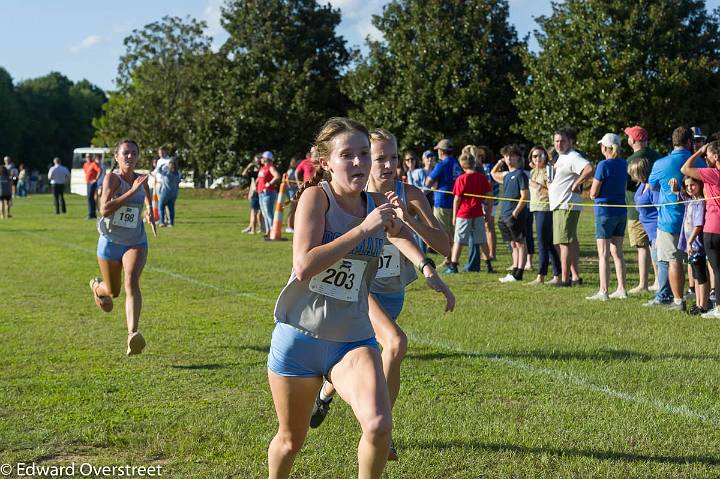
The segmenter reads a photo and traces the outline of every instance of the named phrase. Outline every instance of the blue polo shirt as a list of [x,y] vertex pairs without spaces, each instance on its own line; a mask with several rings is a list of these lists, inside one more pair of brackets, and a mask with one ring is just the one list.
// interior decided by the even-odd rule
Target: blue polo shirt
[[434,206],[439,208],[452,209],[454,197],[452,193],[455,181],[459,176],[463,174],[463,169],[455,157],[449,156],[437,164],[429,175],[432,180],[437,182],[437,189],[449,192],[449,193],[434,192]]
[[[691,152],[685,149],[674,150],[665,157],[658,160],[654,163],[648,182],[652,190],[660,192],[659,199],[660,203],[669,203],[678,201],[678,195],[672,192],[668,182],[673,178],[677,179],[679,185],[682,185],[682,176],[680,169],[687,159],[691,156]],[[675,204],[677,205],[660,206],[658,209],[658,222],[657,226],[659,230],[675,235],[679,235],[681,230],[684,213],[684,204]]]
[[[628,177],[626,160],[619,158],[601,160],[595,171],[594,179],[602,182],[600,189],[597,196],[594,201],[594,205],[625,205],[625,191]],[[595,216],[607,217],[627,216],[627,209],[620,207],[611,207],[595,206]]]

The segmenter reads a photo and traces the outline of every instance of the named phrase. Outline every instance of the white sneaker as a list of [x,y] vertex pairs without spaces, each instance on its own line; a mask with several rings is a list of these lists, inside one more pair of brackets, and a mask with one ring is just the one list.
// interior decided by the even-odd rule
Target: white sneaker
[[627,299],[628,297],[627,293],[624,291],[618,290],[608,296],[611,299]]
[[706,313],[701,314],[701,317],[707,319],[720,319],[720,311],[717,307],[712,309]]
[[597,293],[591,296],[589,296],[585,298],[586,300],[603,301],[607,301],[609,298],[608,294],[600,291],[597,292]]
[[639,285],[627,291],[627,294],[632,295],[637,294],[641,294],[650,292],[651,291],[647,288],[643,288]]
[[294,229],[289,227],[288,226],[285,230],[286,233],[294,233]]
[[516,282],[517,280],[515,277],[510,274],[509,274],[504,277],[503,277],[498,280],[502,283],[512,282]]

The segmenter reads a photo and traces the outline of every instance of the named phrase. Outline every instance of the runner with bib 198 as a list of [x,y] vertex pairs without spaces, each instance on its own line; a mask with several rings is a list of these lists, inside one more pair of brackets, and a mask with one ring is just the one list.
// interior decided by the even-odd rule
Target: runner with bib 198
[[154,218],[151,214],[151,197],[147,181],[147,175],[138,175],[134,170],[139,159],[139,147],[134,140],[124,139],[117,143],[114,158],[118,168],[107,174],[103,183],[100,212],[102,216],[98,220],[97,227],[100,234],[97,250],[97,259],[103,278],[93,278],[89,283],[97,306],[105,312],[110,312],[113,308],[112,298],[119,296],[121,285],[121,274],[124,270],[124,282],[126,295],[125,306],[128,335],[127,342],[127,355],[140,354],[145,346],[145,340],[138,330],[142,301],[139,282],[148,255],[148,244],[142,217],[143,205],[147,207],[145,215],[146,220],[154,227]]

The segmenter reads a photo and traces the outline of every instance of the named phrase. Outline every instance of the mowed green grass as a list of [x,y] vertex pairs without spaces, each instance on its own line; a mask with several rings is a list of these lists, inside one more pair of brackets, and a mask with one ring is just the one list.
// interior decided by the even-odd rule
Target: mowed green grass
[[[140,328],[149,343],[141,357],[124,356],[126,336],[122,294],[112,314],[101,313],[93,303],[87,281],[98,272],[95,254],[97,235],[93,222],[85,220],[85,198],[69,195],[68,216],[54,216],[50,195],[15,200],[14,218],[0,222],[0,463],[35,462],[44,465],[89,462],[95,465],[163,465],[163,478],[257,478],[267,476],[266,446],[276,431],[275,414],[267,382],[266,359],[273,322],[273,305],[290,272],[291,242],[269,242],[240,232],[247,222],[247,202],[205,198],[183,191],[177,205],[177,226],[151,239],[148,265],[142,277],[144,305]],[[569,289],[499,284],[497,274],[460,274],[446,279],[459,299],[455,313],[443,314],[441,299],[418,282],[411,286],[400,322],[412,341],[403,368],[403,386],[394,414],[394,435],[401,461],[387,465],[386,478],[609,477],[720,477],[719,322],[639,306],[649,297],[595,304],[583,299],[598,289],[591,210],[581,214],[584,287]],[[296,478],[348,478],[356,475],[356,446],[361,432],[346,404],[336,400],[325,425],[310,432],[292,473]],[[636,256],[627,248],[631,287],[637,282]],[[509,264],[507,249],[499,247],[498,270]]]

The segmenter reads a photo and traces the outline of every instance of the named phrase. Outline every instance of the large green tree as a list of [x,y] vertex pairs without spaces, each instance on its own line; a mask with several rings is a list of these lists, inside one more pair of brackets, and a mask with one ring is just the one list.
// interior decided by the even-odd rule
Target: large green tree
[[18,152],[19,144],[22,132],[22,124],[23,118],[20,109],[12,78],[4,68],[0,67],[0,156],[10,155],[16,157]]
[[101,111],[101,106],[106,100],[104,93],[101,89],[84,80],[75,84],[65,76],[57,72],[52,72],[45,76],[20,82],[16,89],[17,98],[22,116],[22,130],[18,148],[18,162],[44,170],[54,157],[60,157],[65,164],[69,166],[74,148],[89,145],[92,137],[91,119]]
[[205,24],[190,18],[166,17],[160,21],[151,23],[138,30],[134,30],[124,41],[126,52],[120,59],[116,82],[119,90],[111,94],[103,115],[93,124],[97,127],[96,142],[112,146],[119,138],[131,136],[139,142],[145,153],[143,163],[147,165],[158,146],[166,145],[189,163],[184,166],[202,173],[211,169],[211,165],[203,165],[198,159],[185,156],[191,147],[189,134],[201,118],[200,97],[203,84],[197,80],[207,75],[205,58],[211,53],[210,46],[212,39],[204,34]]
[[339,81],[343,70],[348,66],[352,52],[347,49],[344,40],[335,33],[341,19],[339,11],[329,5],[321,6],[314,0],[235,0],[227,3],[223,10],[222,24],[230,35],[220,51],[222,57],[230,60],[228,75],[224,76],[225,89],[230,95],[232,129],[237,135],[237,152],[246,158],[255,152],[270,149],[284,157],[306,151],[317,129],[328,117],[347,113],[347,100],[340,90]]
[[552,16],[537,18],[541,30],[534,32],[539,46],[539,53],[525,52],[523,61],[528,73],[527,81],[517,83],[516,105],[521,119],[516,131],[537,142],[549,143],[553,130],[560,126],[571,125],[579,128],[579,146],[594,153],[597,149],[595,143],[606,132],[621,132],[623,127],[637,123],[647,128],[657,147],[666,141],[674,127],[680,124],[706,126],[714,119],[720,97],[718,15],[707,13],[703,0],[568,0],[562,3],[554,3]]
[[519,55],[524,43],[518,41],[516,31],[508,22],[508,2],[504,0],[476,1],[452,0],[395,0],[384,7],[383,15],[373,17],[373,23],[384,36],[382,42],[369,41],[369,53],[348,76],[344,84],[345,90],[354,103],[352,114],[372,126],[384,127],[394,132],[404,146],[421,149],[431,146],[440,138],[449,137],[459,143],[482,143],[497,147],[511,139],[510,127],[516,120],[511,81],[522,78],[522,68]]

